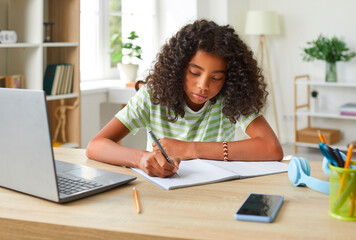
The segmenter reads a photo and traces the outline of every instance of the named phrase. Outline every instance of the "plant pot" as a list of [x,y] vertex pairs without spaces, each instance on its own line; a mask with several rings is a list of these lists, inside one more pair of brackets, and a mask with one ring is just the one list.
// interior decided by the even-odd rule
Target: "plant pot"
[[314,97],[310,98],[310,112],[314,113],[319,111],[319,107],[318,98]]
[[326,62],[326,72],[325,81],[328,82],[337,82],[337,71],[336,62]]
[[119,71],[120,79],[121,80],[127,83],[135,81],[136,79],[138,69],[138,65],[136,64],[126,64],[118,63],[117,66]]

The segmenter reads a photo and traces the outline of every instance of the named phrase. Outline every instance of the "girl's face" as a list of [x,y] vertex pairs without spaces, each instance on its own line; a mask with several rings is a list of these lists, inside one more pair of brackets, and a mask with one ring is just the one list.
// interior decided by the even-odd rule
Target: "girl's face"
[[185,93],[185,100],[187,105],[194,111],[199,111],[203,107],[204,103],[217,95],[224,85],[226,78],[227,71],[226,62],[223,58],[206,52],[199,49],[189,62],[187,67],[185,71],[185,76],[183,81],[183,85]]

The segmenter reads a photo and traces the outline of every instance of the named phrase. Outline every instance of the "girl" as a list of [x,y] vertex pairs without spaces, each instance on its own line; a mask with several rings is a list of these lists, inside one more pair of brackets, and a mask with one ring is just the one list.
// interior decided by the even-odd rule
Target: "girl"
[[[238,36],[230,26],[220,26],[211,21],[203,20],[199,20],[185,26],[163,46],[154,66],[150,71],[143,85],[125,108],[118,112],[114,118],[92,139],[87,148],[86,157],[108,163],[141,169],[151,176],[167,177],[173,175],[177,170],[181,160],[200,158],[230,161],[237,160],[282,160],[283,153],[278,140],[270,126],[260,112],[264,106],[267,97],[266,84],[252,52]],[[170,164],[161,153],[148,134],[147,151],[130,148],[116,144],[130,132],[134,134],[141,128],[154,131],[160,143],[174,164]],[[236,136],[237,128],[241,128],[249,138],[244,140],[237,141]]]

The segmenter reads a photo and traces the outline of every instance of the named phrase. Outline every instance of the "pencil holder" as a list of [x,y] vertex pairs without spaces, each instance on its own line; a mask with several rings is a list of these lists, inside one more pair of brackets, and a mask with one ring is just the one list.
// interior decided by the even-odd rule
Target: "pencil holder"
[[329,214],[333,217],[338,219],[352,221],[356,221],[356,170],[355,168],[356,162],[351,162],[353,166],[352,168],[348,169],[343,168],[334,166],[330,164],[329,166],[330,170],[330,197]]

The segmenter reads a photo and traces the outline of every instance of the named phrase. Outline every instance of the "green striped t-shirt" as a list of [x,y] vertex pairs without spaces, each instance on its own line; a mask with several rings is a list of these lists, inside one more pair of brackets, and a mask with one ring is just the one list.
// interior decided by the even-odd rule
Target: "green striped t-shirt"
[[[165,137],[186,141],[214,142],[231,141],[237,140],[236,137],[237,128],[241,128],[244,133],[248,125],[261,114],[252,114],[248,116],[241,116],[238,120],[236,124],[232,124],[227,117],[223,115],[222,111],[223,105],[223,98],[220,96],[214,105],[208,100],[201,110],[195,112],[186,105],[184,107],[185,114],[184,118],[178,116],[177,121],[172,122],[167,119],[168,111],[166,106],[156,105],[152,104],[148,90],[145,84],[129,101],[126,107],[119,111],[115,116],[135,135],[139,129],[145,128],[154,132],[158,139]],[[147,145],[146,150],[152,151],[152,140],[147,133]]]

